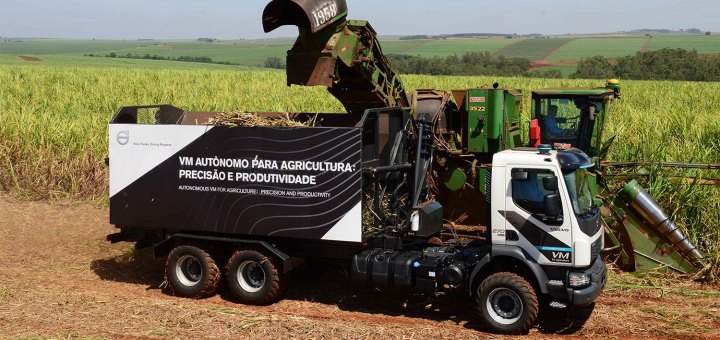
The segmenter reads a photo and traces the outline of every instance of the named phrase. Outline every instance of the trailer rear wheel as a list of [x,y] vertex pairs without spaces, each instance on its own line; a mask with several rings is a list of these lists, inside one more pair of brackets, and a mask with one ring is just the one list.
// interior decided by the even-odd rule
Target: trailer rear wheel
[[217,290],[220,280],[220,271],[214,259],[204,250],[194,246],[183,245],[175,248],[169,255],[166,263],[165,274],[165,278],[170,287],[175,295],[193,298],[202,298],[211,295]]
[[275,260],[266,256],[260,252],[252,250],[240,250],[235,252],[228,262],[227,269],[227,273],[228,285],[231,291],[242,303],[254,305],[265,305],[270,304],[277,300],[282,294],[287,284],[285,275],[280,274],[279,266]]
[[519,275],[507,272],[500,272],[487,277],[479,286],[476,296],[477,307],[482,317],[489,326],[497,332],[505,334],[527,334],[537,319],[539,306],[536,294],[530,283]]

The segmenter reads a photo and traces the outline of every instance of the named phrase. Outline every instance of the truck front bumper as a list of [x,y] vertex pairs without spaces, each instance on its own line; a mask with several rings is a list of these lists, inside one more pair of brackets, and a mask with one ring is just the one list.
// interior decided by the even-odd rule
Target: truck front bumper
[[604,289],[607,281],[607,270],[604,261],[598,256],[593,264],[583,271],[580,272],[589,276],[591,282],[589,286],[582,288],[577,288],[567,287],[567,295],[570,305],[577,307],[578,306],[584,306],[593,303]]

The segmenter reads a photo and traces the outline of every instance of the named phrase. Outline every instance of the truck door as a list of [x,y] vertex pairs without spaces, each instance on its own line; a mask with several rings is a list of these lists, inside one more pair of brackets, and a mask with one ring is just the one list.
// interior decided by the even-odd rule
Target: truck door
[[506,201],[505,223],[507,244],[521,247],[540,264],[572,264],[572,243],[571,212],[564,198],[568,197],[562,184],[562,176],[558,174],[551,168],[529,167],[508,167],[506,176],[509,180]]

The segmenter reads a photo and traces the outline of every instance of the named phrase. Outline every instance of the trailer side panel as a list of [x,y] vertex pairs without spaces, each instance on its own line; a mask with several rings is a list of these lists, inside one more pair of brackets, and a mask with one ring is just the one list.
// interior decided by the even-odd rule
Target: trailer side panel
[[298,128],[276,127],[231,127],[123,124],[110,124],[110,221],[114,224],[149,229],[163,229],[177,231],[197,231],[219,234],[268,236],[351,242],[360,242],[362,237],[361,208],[361,130],[356,128],[302,127]]

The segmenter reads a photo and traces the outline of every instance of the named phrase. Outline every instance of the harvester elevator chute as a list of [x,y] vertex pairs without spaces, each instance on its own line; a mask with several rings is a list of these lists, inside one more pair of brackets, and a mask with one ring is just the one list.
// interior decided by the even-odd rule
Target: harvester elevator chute
[[287,85],[316,86],[325,86],[344,106],[348,112],[359,116],[367,109],[383,107],[409,107],[408,97],[396,74],[389,66],[389,62],[380,47],[376,33],[367,21],[346,20],[347,6],[344,0],[327,1],[309,0],[273,0],[267,5],[263,14],[263,24],[265,31],[269,32],[283,25],[294,25],[299,27],[299,35],[292,49],[287,52]]

